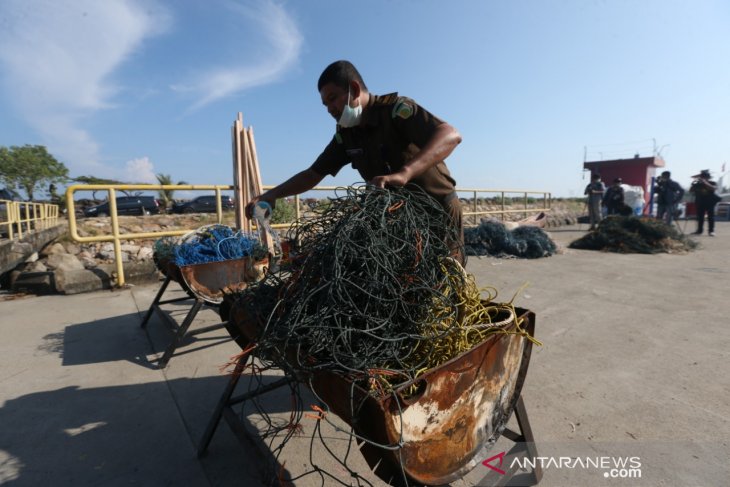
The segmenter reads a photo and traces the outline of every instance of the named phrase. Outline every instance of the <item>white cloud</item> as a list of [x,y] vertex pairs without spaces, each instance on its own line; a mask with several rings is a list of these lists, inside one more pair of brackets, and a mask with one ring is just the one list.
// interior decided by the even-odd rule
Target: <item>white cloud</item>
[[124,181],[127,181],[131,183],[140,183],[159,184],[155,174],[153,163],[146,157],[137,158],[126,162],[123,176],[120,178]]
[[[72,176],[85,175],[140,181],[139,174],[132,178],[125,176],[125,167],[112,167],[101,162],[110,158],[101,154],[103,149],[95,138],[89,124],[98,112],[112,108],[122,99],[121,87],[114,82],[122,67],[151,37],[171,31],[174,3],[163,7],[158,0],[0,0],[0,85],[7,106],[40,136],[41,142],[68,167]],[[220,0],[215,7],[226,6],[228,16],[236,19],[247,33],[255,34],[257,48],[246,50],[245,65],[213,64],[208,68],[197,63],[188,68],[197,72],[190,83],[181,83],[176,89],[189,92],[193,110],[251,87],[276,81],[297,62],[303,41],[297,25],[281,5],[272,0],[254,0],[238,1]],[[143,174],[151,183],[151,163],[148,172]],[[159,87],[151,86],[148,90],[157,91]]]
[[213,102],[252,87],[259,86],[277,80],[296,63],[301,49],[303,38],[295,22],[282,7],[271,0],[262,0],[254,3],[240,4],[226,4],[234,13],[243,17],[262,30],[261,37],[268,40],[268,44],[262,43],[256,46],[257,50],[263,44],[268,51],[260,57],[265,60],[256,65],[224,66],[210,68],[188,83],[181,83],[171,86],[174,90],[182,92],[191,92],[199,98],[190,109],[195,110]]
[[91,169],[99,169],[99,146],[81,124],[84,119],[96,111],[112,106],[116,88],[109,77],[140,45],[146,38],[163,31],[169,22],[167,14],[149,2],[141,3],[131,0],[2,0],[0,7],[0,60],[4,73],[3,78],[11,103],[23,119],[41,134],[49,148],[75,173],[87,173]]

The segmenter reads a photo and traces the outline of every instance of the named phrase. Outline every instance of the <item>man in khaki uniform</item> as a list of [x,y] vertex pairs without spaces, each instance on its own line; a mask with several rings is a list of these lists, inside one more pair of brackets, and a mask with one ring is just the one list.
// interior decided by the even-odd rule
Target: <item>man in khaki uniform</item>
[[463,247],[463,229],[461,205],[455,191],[455,183],[444,161],[461,141],[461,136],[452,126],[428,112],[411,99],[393,94],[378,96],[370,93],[356,68],[349,61],[335,61],[324,70],[318,81],[318,88],[323,104],[338,123],[334,137],[311,166],[249,202],[246,213],[250,218],[255,202],[263,200],[274,206],[275,200],[308,191],[320,183],[327,174],[336,175],[340,169],[349,163],[358,171],[365,181],[382,188],[386,186],[400,187],[408,183],[416,184],[440,202],[450,216],[460,235],[459,247]]

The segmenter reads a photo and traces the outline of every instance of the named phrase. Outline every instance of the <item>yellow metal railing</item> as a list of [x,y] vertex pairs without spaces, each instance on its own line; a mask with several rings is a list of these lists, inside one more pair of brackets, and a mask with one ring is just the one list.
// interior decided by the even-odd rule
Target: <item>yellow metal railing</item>
[[5,234],[11,239],[16,238],[23,238],[24,234],[33,231],[49,228],[58,224],[59,212],[59,206],[55,204],[17,201],[0,200],[0,233]]
[[[233,190],[233,186],[225,185],[74,185],[67,188],[66,197],[70,236],[77,242],[113,242],[118,287],[125,283],[121,252],[121,240],[148,239],[183,235],[195,229],[186,229],[152,232],[120,233],[116,204],[117,191],[151,191],[170,190],[215,191],[217,206],[216,217],[218,224],[223,222],[223,214],[221,200],[221,191]],[[476,225],[478,215],[500,215],[503,221],[506,214],[521,213],[546,212],[550,210],[551,193],[538,191],[471,189],[457,188],[457,193],[473,193],[473,211],[464,211],[465,221],[467,216],[473,216]],[[83,237],[79,235],[75,212],[74,194],[79,191],[108,191],[109,211],[111,222],[111,235],[100,235]],[[500,195],[493,197],[499,201],[500,210],[479,211],[477,196],[484,195]],[[294,197],[295,215],[295,222],[302,218],[300,194]],[[319,192],[331,192],[344,188],[340,186],[317,186],[310,191]],[[517,209],[507,208],[507,199],[511,203],[518,197],[522,203],[521,208]],[[542,206],[529,208],[529,198],[542,200]],[[270,225],[277,230],[290,227],[294,222]],[[263,186],[264,191],[274,186]]]
[[[301,205],[301,195],[294,195],[295,218],[294,222],[273,224],[271,226],[272,228],[277,229],[290,228],[294,223],[302,218]],[[341,186],[316,186],[309,191],[320,192],[333,192],[337,190],[341,190],[344,188]],[[263,186],[264,191],[274,187],[275,186]]]
[[[493,215],[499,215],[501,220],[505,221],[505,216],[509,214],[522,213],[526,219],[529,213],[549,212],[551,208],[551,193],[542,191],[531,191],[503,189],[483,189],[457,188],[456,191],[463,200],[463,193],[471,193],[471,203],[471,212],[467,205],[463,205],[464,224],[468,217],[473,216],[473,224],[478,225],[478,216]],[[479,210],[480,202],[487,199],[496,200],[500,208],[495,210]],[[295,195],[294,200],[297,221],[302,218],[300,195]],[[331,192],[343,188],[339,186],[317,186],[311,191],[327,191]],[[272,225],[272,228],[289,228],[293,223],[281,223]],[[515,199],[519,199],[521,208],[513,209]],[[264,186],[265,190],[274,186]],[[493,195],[490,199],[484,195]]]
[[[132,239],[147,239],[183,235],[191,231],[187,229],[153,232],[120,233],[116,202],[117,191],[199,190],[214,190],[216,197],[216,214],[218,223],[222,223],[223,214],[221,200],[221,191],[234,189],[232,186],[218,185],[72,185],[67,188],[66,197],[70,236],[76,241],[81,243],[94,242],[113,242],[118,286],[123,286],[125,283],[121,251],[121,241]],[[75,211],[74,193],[78,191],[107,191],[112,234],[82,237],[78,233]]]

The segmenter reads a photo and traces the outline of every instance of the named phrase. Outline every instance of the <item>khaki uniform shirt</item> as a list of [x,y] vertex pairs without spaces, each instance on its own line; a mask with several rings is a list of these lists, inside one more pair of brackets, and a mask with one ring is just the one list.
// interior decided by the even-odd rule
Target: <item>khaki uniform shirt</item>
[[[343,128],[338,125],[336,133],[332,140],[310,168],[321,175],[336,175],[340,169],[349,163],[359,172],[364,181],[368,181],[377,176],[390,174],[398,171],[420,151],[443,121],[421,107],[411,99],[393,94],[381,96],[371,95],[368,104],[363,111],[363,117],[360,125],[352,128]],[[409,182],[418,185],[446,206],[448,202],[447,197],[453,197],[455,182],[444,162],[440,162]]]

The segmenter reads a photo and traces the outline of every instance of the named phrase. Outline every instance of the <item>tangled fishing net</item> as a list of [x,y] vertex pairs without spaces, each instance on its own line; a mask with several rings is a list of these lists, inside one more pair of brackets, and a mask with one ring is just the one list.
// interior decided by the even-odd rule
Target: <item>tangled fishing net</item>
[[365,379],[376,378],[376,389],[390,390],[391,385],[412,380],[425,371],[450,359],[484,339],[486,333],[500,328],[485,326],[498,316],[504,317],[505,311],[492,302],[497,292],[482,297],[473,280],[450,255],[457,240],[456,229],[439,203],[416,186],[405,189],[349,189],[346,195],[334,198],[318,217],[301,223],[294,228],[293,239],[298,242],[299,263],[290,275],[269,274],[262,282],[248,288],[238,300],[259,323],[258,352],[260,356],[287,356],[291,367],[298,370],[334,369]]
[[502,223],[492,220],[482,220],[479,226],[464,229],[465,253],[471,256],[480,256],[487,255],[499,257],[512,256],[531,259],[545,257],[552,255],[556,252],[556,246],[545,231],[538,227],[530,226],[520,226],[510,231]]
[[[352,383],[349,400],[351,411],[358,411],[362,404],[355,399],[355,385],[369,397],[382,398],[389,394],[397,402],[416,391],[416,378],[473,348],[494,334],[509,333],[531,337],[523,329],[511,303],[495,303],[497,292],[492,288],[480,289],[454,257],[458,231],[440,204],[417,186],[393,189],[365,187],[342,189],[314,218],[296,223],[288,237],[297,244],[291,262],[241,292],[225,297],[234,302],[228,329],[244,350],[236,362],[254,352],[257,360],[248,362],[251,392],[265,386],[263,371],[276,367],[299,379],[291,383],[293,407],[288,425],[268,418],[264,407],[254,406],[255,413],[263,417],[269,428],[260,435],[271,439],[272,454],[277,457],[290,437],[300,431],[299,420],[304,416],[299,384],[321,372],[334,373]],[[362,478],[347,465],[347,455],[340,459],[327,446],[319,428],[320,420],[327,420],[327,411],[314,406],[316,423],[311,439],[318,435],[327,452],[350,473],[349,481],[361,482]],[[310,455],[311,471],[323,477],[323,485],[346,482],[316,466]],[[400,444],[377,444],[350,430],[350,441],[358,440],[372,446],[399,452]],[[282,433],[283,437],[277,446],[272,440]]]
[[155,241],[153,245],[153,260],[157,268],[165,275],[167,275],[168,269],[168,264],[174,260],[175,248],[179,243],[179,238],[176,237],[166,236]]
[[215,224],[202,227],[180,238],[166,237],[157,240],[154,245],[154,259],[161,271],[167,272],[161,268],[171,261],[180,266],[237,259],[251,256],[256,259],[260,259],[266,256],[269,251],[261,244],[257,235],[234,230],[226,225]]
[[660,253],[685,252],[695,249],[697,244],[673,226],[668,225],[662,221],[654,218],[638,217],[609,216],[601,221],[596,229],[570,244],[570,248],[590,250],[601,250],[620,253],[642,253],[647,254]]

